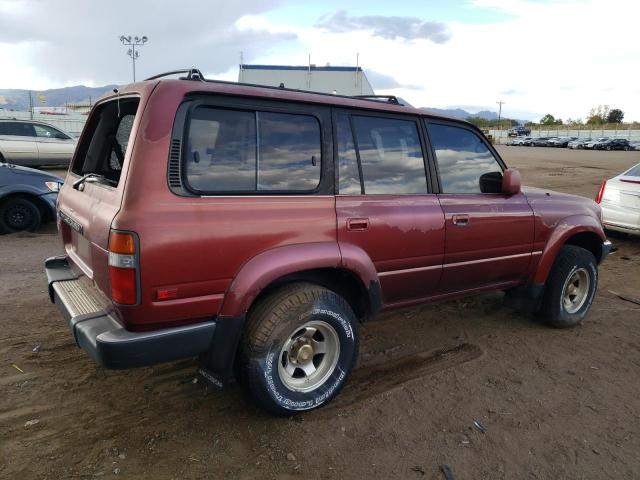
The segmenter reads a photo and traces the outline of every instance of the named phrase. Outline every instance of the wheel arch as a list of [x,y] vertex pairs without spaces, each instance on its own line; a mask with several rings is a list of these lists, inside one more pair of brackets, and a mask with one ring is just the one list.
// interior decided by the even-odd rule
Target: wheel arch
[[274,290],[290,283],[305,282],[318,284],[343,296],[350,305],[359,320],[363,321],[374,315],[382,308],[380,286],[373,264],[366,254],[355,249],[347,248],[343,250],[336,242],[320,242],[311,244],[302,244],[279,247],[260,253],[245,263],[232,281],[216,320],[216,329],[211,349],[201,360],[201,364],[223,384],[230,378],[237,351],[245,326],[247,316],[255,304]]
[[533,279],[533,284],[544,284],[559,252],[563,245],[572,245],[584,248],[594,254],[598,263],[603,259],[603,243],[606,239],[603,229],[599,221],[593,217],[586,215],[567,217],[552,233],[547,242]]

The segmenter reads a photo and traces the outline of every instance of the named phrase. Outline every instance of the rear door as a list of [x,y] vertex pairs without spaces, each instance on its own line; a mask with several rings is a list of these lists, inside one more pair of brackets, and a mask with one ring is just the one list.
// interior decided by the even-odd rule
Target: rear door
[[430,193],[425,165],[425,150],[418,119],[411,116],[353,112],[337,110],[334,114],[338,171],[338,193],[336,200],[339,244],[353,244],[363,249],[373,261],[380,279],[385,306],[407,304],[429,296],[437,289],[441,274],[444,249],[444,217],[436,195]]
[[533,213],[524,194],[506,195],[500,192],[504,165],[478,133],[462,124],[428,122],[427,127],[438,173],[440,188],[439,198],[444,214],[446,226],[446,243],[441,288],[444,294],[517,282],[524,278],[531,259],[534,233]]
[[40,164],[64,164],[69,162],[73,154],[75,143],[71,138],[62,132],[50,126],[38,124],[34,124]]
[[103,291],[109,290],[107,249],[111,223],[121,204],[124,182],[121,174],[130,154],[128,146],[135,135],[134,122],[139,102],[137,97],[121,97],[119,105],[114,101],[109,101],[95,107],[88,121],[81,138],[77,153],[66,181],[59,195],[58,209],[61,222],[60,229],[66,253],[77,269],[94,280]]
[[0,151],[7,162],[12,163],[29,166],[30,165],[38,165],[38,152],[35,140],[35,131],[32,123],[15,121],[17,122],[0,122]]

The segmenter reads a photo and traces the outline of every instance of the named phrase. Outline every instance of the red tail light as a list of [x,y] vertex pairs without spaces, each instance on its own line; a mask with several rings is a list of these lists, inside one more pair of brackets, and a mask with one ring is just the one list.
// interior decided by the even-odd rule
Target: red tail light
[[606,186],[607,181],[605,180],[603,180],[601,184],[600,188],[596,197],[595,198],[595,202],[599,204],[601,203],[604,193]]
[[111,287],[111,297],[114,302],[124,305],[135,305],[138,301],[138,263],[137,240],[135,234],[128,232],[113,231],[112,229],[109,241],[109,268]]

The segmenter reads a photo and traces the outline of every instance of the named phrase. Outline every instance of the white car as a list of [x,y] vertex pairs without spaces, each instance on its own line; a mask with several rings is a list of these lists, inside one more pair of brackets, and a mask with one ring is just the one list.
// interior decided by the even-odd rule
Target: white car
[[68,165],[75,149],[77,141],[68,133],[46,123],[28,120],[0,119],[0,162],[6,162],[26,166],[55,165]]
[[625,172],[611,179],[603,181],[595,201],[601,205],[603,226],[607,229],[638,235],[640,235],[640,163]]

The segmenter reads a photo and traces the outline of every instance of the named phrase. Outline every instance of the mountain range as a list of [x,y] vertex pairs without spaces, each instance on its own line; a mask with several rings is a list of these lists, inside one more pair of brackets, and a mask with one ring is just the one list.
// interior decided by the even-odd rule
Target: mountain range
[[[68,102],[80,102],[95,101],[105,93],[114,89],[118,85],[108,85],[100,87],[88,87],[80,85],[75,86],[38,91],[32,90],[33,106],[40,107],[44,106],[53,107],[59,107],[63,106]],[[29,110],[29,90],[17,89],[0,89],[0,108],[10,110],[26,111]]]
[[[40,91],[32,91],[32,95],[34,106],[38,106],[59,107],[63,106],[68,102],[81,102],[94,101],[105,93],[110,91],[117,87],[117,85],[108,85],[100,87],[88,87],[81,85]],[[10,110],[25,111],[29,110],[29,90],[17,89],[0,89],[0,108]],[[457,118],[464,119],[471,117],[478,117],[489,120],[494,120],[498,118],[498,113],[486,110],[472,113],[460,108],[442,109],[438,108],[424,107],[422,110]]]

